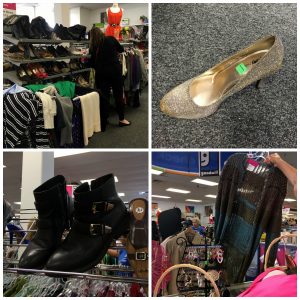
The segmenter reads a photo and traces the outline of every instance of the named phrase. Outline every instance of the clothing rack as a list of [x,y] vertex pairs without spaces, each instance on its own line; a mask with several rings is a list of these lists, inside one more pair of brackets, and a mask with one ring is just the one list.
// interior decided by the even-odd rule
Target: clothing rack
[[[136,278],[132,277],[132,278],[127,277],[115,276],[97,275],[85,273],[67,272],[60,271],[40,270],[32,269],[10,268],[4,268],[3,271],[7,273],[14,273],[19,275],[30,274],[43,275],[47,276],[56,275],[55,277],[67,277],[83,279],[100,280],[104,281],[119,282],[134,283],[138,283],[142,285],[148,285],[148,280]],[[124,271],[128,271],[126,270],[121,270]],[[62,276],[57,276],[57,275],[61,275]]]

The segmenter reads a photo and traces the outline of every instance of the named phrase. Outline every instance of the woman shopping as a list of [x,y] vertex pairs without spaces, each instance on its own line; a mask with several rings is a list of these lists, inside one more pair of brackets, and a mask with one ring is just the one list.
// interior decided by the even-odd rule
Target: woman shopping
[[125,119],[124,113],[123,90],[122,68],[118,58],[118,54],[123,52],[124,50],[121,44],[112,36],[105,36],[103,32],[97,27],[93,27],[90,32],[90,42],[91,65],[95,70],[95,78],[96,86],[100,91],[101,130],[105,131],[108,117],[110,90],[112,88],[114,98],[116,104],[116,108],[119,118],[119,127],[132,125],[129,121]]

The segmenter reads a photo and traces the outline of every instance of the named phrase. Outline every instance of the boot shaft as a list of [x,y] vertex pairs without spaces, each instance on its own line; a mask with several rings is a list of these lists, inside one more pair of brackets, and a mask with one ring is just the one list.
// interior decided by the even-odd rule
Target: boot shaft
[[35,199],[35,205],[38,212],[38,216],[39,224],[43,227],[47,227],[49,222],[53,224],[60,228],[63,227],[63,229],[68,229],[70,225],[70,214],[72,203],[68,196],[66,189],[66,183],[65,179],[62,175],[58,175],[50,179],[45,182],[33,191]]
[[126,210],[125,204],[123,202],[119,197],[115,187],[115,183],[113,174],[108,174],[92,181],[90,187],[88,183],[81,184],[74,192],[75,199],[74,204],[75,209],[74,213],[75,219],[85,223],[93,223],[97,224],[99,223],[103,223],[107,224],[112,227],[115,226],[115,221],[125,214]]

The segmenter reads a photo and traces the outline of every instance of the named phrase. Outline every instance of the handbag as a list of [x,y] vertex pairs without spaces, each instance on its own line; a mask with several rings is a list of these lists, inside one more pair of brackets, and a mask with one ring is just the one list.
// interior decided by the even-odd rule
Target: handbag
[[3,20],[3,32],[6,34],[12,34],[12,36],[18,39],[25,38],[29,38],[30,26],[29,17],[26,15],[11,15]]

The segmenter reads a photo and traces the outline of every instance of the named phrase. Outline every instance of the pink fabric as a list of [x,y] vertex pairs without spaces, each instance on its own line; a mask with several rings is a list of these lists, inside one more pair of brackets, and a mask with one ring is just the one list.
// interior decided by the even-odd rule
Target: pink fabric
[[239,297],[297,297],[297,275],[275,275],[265,279],[264,278],[267,274],[275,270],[280,270],[280,268],[270,268],[262,273],[256,278],[248,289],[239,295]]
[[[156,241],[152,240],[152,292],[153,292],[157,282],[164,271],[170,267],[171,266],[167,254],[165,253],[165,249],[160,245],[158,241]],[[166,284],[170,281],[170,274],[168,274],[163,281],[160,287],[161,288],[166,288]]]

